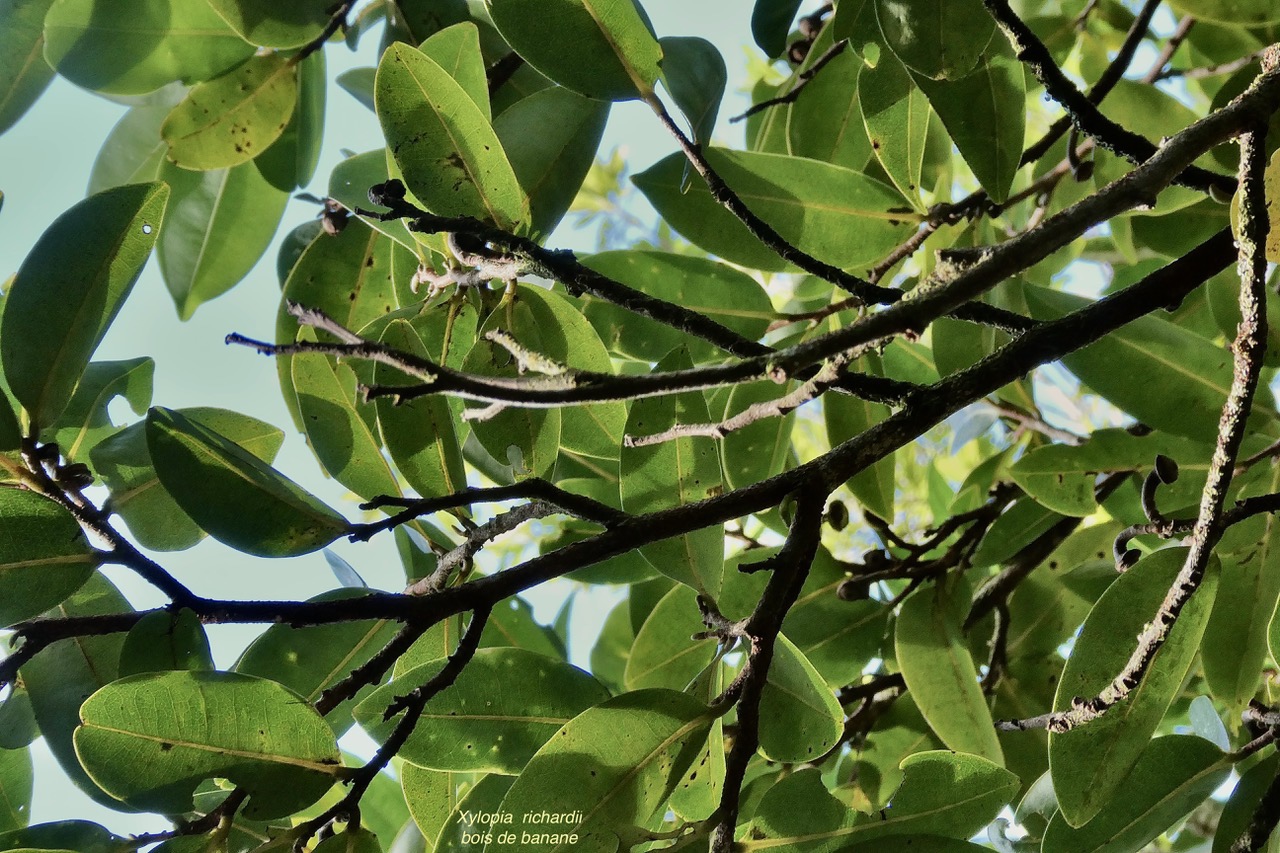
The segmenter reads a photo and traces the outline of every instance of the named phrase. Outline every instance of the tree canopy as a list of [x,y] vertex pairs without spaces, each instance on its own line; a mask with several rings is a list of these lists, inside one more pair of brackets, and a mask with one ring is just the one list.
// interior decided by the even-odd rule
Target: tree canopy
[[[1280,521],[1280,312],[1268,262],[1280,260],[1268,210],[1280,193],[1280,6],[1268,0],[764,0],[723,5],[751,23],[749,77],[736,80],[705,32],[660,33],[634,0],[144,0],[0,0],[0,133],[18,123],[56,75],[130,107],[102,144],[86,196],[47,226],[0,296],[0,804],[0,850],[123,851],[707,851],[711,853],[1256,851],[1280,849],[1280,704]],[[227,345],[268,355],[292,423],[153,398],[153,358],[94,358],[153,254],[180,323],[251,276],[282,225],[274,338],[225,329]],[[322,550],[336,581],[319,597],[277,600],[166,564],[208,537],[261,569]],[[162,816],[172,828],[128,838],[80,816],[29,826],[36,738],[75,785],[109,809]],[[316,175],[325,130],[327,54],[345,44],[368,62],[336,78],[386,140]],[[600,148],[614,103],[644,105],[670,146],[651,166]],[[377,590],[330,545],[394,539],[404,582]],[[347,491],[342,501],[321,499],[275,462],[288,428],[304,435],[317,468]],[[233,666],[217,668],[207,625],[260,626]],[[606,586],[615,600],[590,637],[567,633],[573,609]],[[524,596],[562,577],[575,582],[554,622],[539,621]],[[135,609],[102,568],[134,574],[167,603]],[[717,123],[726,91],[745,85],[753,101],[727,140]],[[561,249],[562,224],[598,230],[598,252]],[[284,224],[289,196],[307,187],[321,215]],[[357,727],[377,744],[362,756],[348,750]]]

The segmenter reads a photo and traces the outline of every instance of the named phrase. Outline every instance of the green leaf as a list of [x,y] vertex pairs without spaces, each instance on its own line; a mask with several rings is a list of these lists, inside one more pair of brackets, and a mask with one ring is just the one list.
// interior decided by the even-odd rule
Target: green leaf
[[[382,453],[372,406],[358,401],[357,378],[352,365],[328,355],[302,354],[291,359],[292,381],[297,394],[300,413],[309,443],[327,473],[360,497],[369,499],[377,495],[399,495],[400,487],[395,474]],[[312,329],[303,329],[297,338],[303,342],[315,342],[316,336]]]
[[0,354],[10,389],[38,426],[51,425],[67,404],[92,355],[129,294],[157,238],[169,194],[167,185],[155,183],[119,187],[94,195],[67,210],[44,232],[24,261],[10,288],[0,330]]
[[1212,853],[1230,853],[1230,848],[1247,828],[1264,794],[1275,778],[1280,765],[1280,757],[1273,753],[1243,773],[1222,810],[1213,839]]
[[[857,171],[863,170],[872,154],[872,146],[863,122],[866,105],[858,95],[859,75],[865,73],[864,64],[853,51],[845,51],[831,59],[805,86],[806,93],[789,106],[786,128],[790,154],[822,161]],[[915,192],[905,192],[908,199],[914,199]],[[885,154],[883,147],[877,154]]]
[[155,363],[150,357],[122,361],[90,362],[67,407],[42,437],[42,442],[55,441],[65,459],[80,462],[88,461],[95,446],[119,429],[111,422],[108,407],[115,398],[124,397],[135,414],[143,415],[151,401]]
[[[791,437],[796,416],[793,411],[779,417],[765,417],[741,429],[729,433],[719,442],[722,467],[727,488],[737,489],[765,479],[779,473],[787,466],[791,452]],[[769,403],[793,390],[794,386],[790,384],[779,385],[771,381],[737,384],[728,393],[723,411],[719,413],[725,419],[741,414],[753,405]]]
[[[1090,723],[1060,734],[1049,734],[1049,752],[1052,777],[1063,817],[1071,827],[1082,827],[1111,803],[1180,689],[1196,655],[1217,588],[1219,570],[1215,558],[1195,596],[1184,607],[1170,635],[1141,680],[1127,698]],[[1061,677],[1054,702],[1054,711],[1068,710],[1074,697],[1095,697],[1122,670],[1133,651],[1134,639],[1154,616],[1186,560],[1186,548],[1166,548],[1143,559],[1114,582],[1100,598],[1083,625]]]
[[[983,56],[977,70],[959,79],[932,80],[928,74],[912,74],[916,84],[925,94],[945,126],[949,135],[981,185],[997,204],[1007,199],[1021,159],[1025,134],[1026,111],[1025,102],[1026,88],[1023,67],[1004,38],[998,36]],[[946,0],[946,8],[968,4]],[[932,5],[940,5],[938,0],[922,0]],[[976,14],[987,17],[981,9]]]
[[727,67],[717,48],[705,39],[694,37],[666,37],[659,41],[663,53],[662,68],[662,79],[673,100],[687,119],[692,130],[691,137],[697,145],[710,145],[718,113],[727,83]]
[[751,21],[751,27],[753,38],[757,46],[770,58],[780,57],[786,48],[792,24],[801,4],[801,0],[755,0]]
[[112,834],[102,826],[86,821],[69,820],[35,825],[0,835],[0,849],[15,851],[50,851],[54,853],[119,853],[127,841]]
[[99,561],[98,555],[89,545],[78,524],[68,511],[51,500],[25,490],[0,489],[0,625],[7,626],[37,615],[62,602],[88,580]]
[[824,755],[837,743],[843,730],[844,714],[832,691],[815,668],[798,648],[784,635],[779,634],[760,702],[760,721],[759,730],[760,752],[768,760],[790,763],[809,761]]
[[[458,774],[426,769],[405,761],[399,769],[404,797],[414,822],[428,842],[428,849],[436,853],[437,848],[433,844],[440,835],[442,829],[459,804],[458,788],[462,777]],[[494,774],[484,778],[491,779],[496,783],[509,785],[513,781],[512,777]],[[498,797],[499,802],[505,790]]]
[[[576,818],[551,826],[532,828],[534,832],[561,836],[561,841],[521,839],[520,849],[529,853],[572,850],[578,853],[593,853],[618,850],[618,828],[644,824],[666,800],[700,750],[712,721],[705,705],[688,695],[667,690],[653,689],[626,693],[585,711],[567,724],[531,759],[501,803],[501,811],[520,816],[545,811],[557,813],[578,812]],[[566,839],[571,833],[578,837],[573,843]],[[486,849],[500,849],[495,843]]]
[[[79,710],[83,702],[98,689],[116,679],[124,634],[111,634],[58,641],[43,650],[20,669],[22,680],[30,698],[32,710],[40,731],[57,762],[73,783],[100,804],[116,810],[135,811],[102,791],[87,775],[76,755],[73,743],[73,731],[79,723]],[[100,574],[95,574],[79,591],[47,614],[58,617],[79,617],[131,612],[129,604],[111,583]],[[88,849],[78,845],[73,845],[78,850]]]
[[316,853],[382,853],[383,849],[377,836],[372,833],[360,828],[353,829],[349,826],[341,832],[333,835],[325,840],[315,847]]
[[[354,620],[333,624],[296,627],[281,623],[272,624],[246,649],[234,666],[236,672],[268,679],[279,683],[300,695],[307,702],[315,702],[323,691],[335,685],[357,667],[362,665],[394,638],[398,626],[385,620]],[[347,701],[325,715],[339,734],[350,726],[353,702]],[[357,598],[364,594],[357,590],[343,589],[323,593],[309,600],[319,602]],[[359,696],[368,694],[367,688]]]
[[20,686],[14,686],[4,701],[0,703],[0,749],[13,750],[25,748],[39,736],[39,732],[32,709],[29,694]]
[[[590,675],[568,664],[517,648],[480,649],[454,684],[426,704],[421,722],[406,742],[399,755],[417,765],[442,770],[519,774],[533,755],[571,718],[608,698],[608,691]],[[443,658],[404,673],[362,701],[355,709],[356,718],[376,739],[385,739],[396,725],[399,717],[383,720],[384,712],[394,699],[429,681],[446,664]],[[500,692],[492,688],[501,683]]]
[[11,451],[18,450],[21,446],[23,433],[12,403],[7,394],[0,390],[0,451]]
[[991,525],[978,548],[972,556],[972,564],[976,566],[998,565],[1007,561],[1063,518],[1057,513],[1028,498],[1019,498]]
[[112,129],[103,143],[94,162],[89,181],[88,194],[92,195],[116,186],[158,180],[162,166],[166,161],[167,146],[160,136],[160,128],[171,109],[182,96],[180,92],[173,98],[163,98],[158,102],[133,107],[124,114]]
[[[490,823],[482,822],[478,815],[501,815],[500,808],[501,803],[515,781],[514,777],[491,774],[481,778],[468,790],[440,828],[435,840],[434,853],[470,853],[493,841],[498,836],[513,830],[516,823],[514,815],[507,815],[505,823],[501,817]],[[511,840],[506,843],[497,846],[510,846]]]
[[100,92],[121,95],[147,94],[177,79],[188,84],[216,76],[253,55],[253,48],[234,33],[206,3],[191,3],[180,0],[144,0],[123,4],[109,0],[55,0],[44,20],[45,58],[58,72],[77,85]]
[[256,163],[246,163],[233,167],[195,173],[166,162],[159,175],[173,190],[166,225],[157,250],[162,274],[182,321],[190,318],[198,306],[225,293],[242,280],[262,257],[273,239],[289,198],[288,193],[278,190],[265,180]]
[[[1158,316],[1144,316],[1062,360],[1066,367],[1091,389],[1147,425],[1177,435],[1208,441],[1216,440],[1220,414],[1231,383],[1232,359],[1229,350]],[[1026,298],[1034,316],[1046,320],[1084,307],[1092,301],[1061,292],[1032,287],[1026,289]],[[1250,422],[1274,432],[1275,415],[1258,410]],[[1115,364],[1126,364],[1125,371],[1115,371]]]
[[[243,813],[252,820],[285,816],[316,801],[333,783],[340,761],[333,733],[316,712],[291,691],[271,681],[228,672],[167,672],[134,676],[111,683],[91,696],[80,709],[82,724],[74,733],[77,754],[92,778],[112,795],[141,809],[177,815],[191,810],[194,790],[202,780],[213,777],[227,778],[250,794]],[[245,708],[254,708],[254,724],[244,725],[239,714]]]
[[19,2],[15,0],[6,0],[0,6],[0,82],[0,120],[0,135],[12,127],[41,95],[53,78],[54,72],[44,58],[44,20],[53,0],[37,0],[33,2]]
[[[853,396],[832,393],[823,396],[822,409],[829,445],[833,448],[857,436],[888,417],[891,412],[888,406]],[[891,452],[847,481],[847,486],[861,505],[879,517],[888,519],[894,517],[896,456]],[[872,354],[863,357],[857,366],[874,375],[883,375],[884,369],[879,358]]]
[[697,593],[688,586],[676,585],[664,596],[650,614],[637,634],[626,663],[624,683],[627,690],[660,687],[684,691],[697,675],[705,669],[715,656],[715,644],[707,640],[694,640],[691,636],[705,630],[697,603]]
[[[892,57],[884,57],[875,67],[863,67],[857,77],[857,91],[867,139],[876,158],[905,198],[918,206],[925,146],[928,137],[930,110],[929,102],[921,88],[914,83],[908,70]],[[846,64],[863,65],[853,55],[845,58]]]
[[161,136],[169,145],[168,158],[184,169],[210,170],[233,167],[254,159],[280,137],[288,124],[298,102],[297,67],[280,53],[252,57],[226,74],[196,85],[170,114],[161,127]]
[[[334,168],[330,175],[328,194],[349,209],[368,206],[368,192],[371,187],[389,180],[388,153],[385,148],[348,156]],[[348,226],[357,221],[382,233],[416,254],[421,255],[424,248],[399,218],[382,222],[374,218],[359,217],[358,221],[354,218],[348,220]]]
[[494,129],[507,155],[518,182],[529,201],[531,233],[538,238],[548,237],[569,209],[593,162],[609,115],[609,104],[585,98],[563,87],[549,87],[520,100],[504,111],[494,122]]
[[944,751],[917,752],[902,761],[903,780],[891,799],[892,807],[878,814],[864,814],[851,810],[828,793],[816,769],[801,770],[770,788],[758,807],[755,827],[762,837],[740,841],[743,852],[778,849],[798,853],[826,853],[865,848],[873,839],[877,850],[881,839],[910,833],[967,840],[991,821],[1019,789],[1017,776],[978,756]]
[[1169,735],[1150,742],[1124,781],[1124,796],[1112,798],[1100,814],[1081,827],[1072,829],[1064,812],[1057,812],[1050,821],[1041,849],[1045,853],[1074,853],[1085,850],[1101,853],[1125,853],[1143,848],[1189,813],[1225,781],[1230,772],[1230,760],[1213,744],[1194,735]]
[[510,230],[529,222],[529,204],[487,116],[439,63],[407,45],[395,44],[382,56],[375,83],[377,112],[391,152],[408,188],[431,212],[446,216],[474,216]]
[[[751,340],[761,339],[776,314],[767,294],[756,280],[736,269],[707,259],[648,250],[630,249],[623,251],[610,251],[588,256],[582,261],[589,268],[644,293],[704,315]],[[685,346],[696,364],[723,357],[722,351],[706,342],[665,324],[635,314],[587,294],[581,298],[582,310],[610,351],[620,356],[644,362],[657,362],[676,347]]]
[[[662,49],[638,6],[629,0],[568,0],[549,6],[539,0],[486,0],[486,7],[500,34],[526,62],[554,82],[588,97],[611,101],[650,97],[661,72]],[[573,45],[572,50],[565,50],[564,45]]]
[[[775,229],[787,241],[822,260],[844,269],[856,269],[876,262],[911,234],[920,218],[905,206],[904,200],[893,188],[852,170],[798,157],[708,148],[704,153],[709,163],[757,216]],[[791,268],[771,250],[761,244],[735,216],[713,199],[704,182],[695,181],[686,192],[682,191],[685,157],[674,153],[632,179],[667,222],[696,245],[733,263],[769,272]]]
[[490,114],[490,104],[485,62],[481,50],[479,30],[474,22],[466,21],[435,32],[421,44],[419,50],[440,65],[460,86],[487,118]]
[[[110,506],[129,526],[130,531],[140,544],[149,549],[164,551],[183,550],[196,544],[206,535],[180,508],[161,484],[153,466],[148,448],[145,423],[136,423],[95,445],[90,455],[94,469],[111,492]],[[250,416],[216,408],[189,408],[180,410],[185,417],[205,425],[268,464],[272,463],[285,435],[278,428]]]
[[[438,395],[427,395],[397,404],[387,397],[379,398],[376,405],[379,429],[384,443],[399,472],[416,492],[423,497],[448,495],[467,487],[462,454],[447,401]],[[380,338],[383,344],[421,358],[432,357],[418,334],[406,320],[395,320],[387,325]],[[412,383],[411,379],[380,363],[375,367],[374,382],[381,387]]]
[[[622,448],[620,463],[620,491],[624,510],[639,515],[693,503],[710,497],[723,486],[718,450],[713,439],[705,437],[683,437],[653,445]],[[660,572],[713,598],[719,593],[723,571],[723,532],[718,525],[643,546],[640,553]],[[676,424],[704,424],[710,419],[702,392],[695,391],[638,400],[631,406],[626,425],[626,435],[639,437],[661,433]],[[654,366],[655,373],[691,368],[692,364],[687,351],[678,347]]]
[[968,584],[959,583],[946,587],[940,582],[917,589],[903,604],[895,624],[895,651],[903,676],[923,715],[939,738],[951,749],[981,756],[998,764],[1004,762],[989,708],[978,681],[977,672],[961,627],[970,600]]
[[13,750],[9,749],[0,749],[0,833],[7,832],[27,826],[33,785],[33,769],[31,755],[27,748]]
[[294,556],[319,549],[347,531],[346,520],[264,462],[214,430],[173,410],[153,407],[147,418],[147,438],[149,451],[161,483],[188,515],[202,528],[223,543],[252,555],[268,557]]
[[208,0],[211,6],[235,32],[252,44],[272,48],[295,48],[306,44],[319,36],[331,17],[324,3],[278,3],[271,0]]
[[1236,27],[1261,25],[1280,21],[1280,11],[1267,0],[1175,0],[1173,5],[1187,14],[1195,16],[1196,18]]
[[885,41],[904,65],[931,79],[959,79],[969,74],[980,64],[984,51],[993,37],[1004,39],[995,33],[995,22],[983,7],[981,0],[876,0],[876,12]]
[[214,668],[208,638],[198,617],[191,610],[183,609],[174,614],[168,611],[153,612],[143,617],[126,635],[120,658],[119,677],[124,677],[146,673],[185,670],[210,670]]

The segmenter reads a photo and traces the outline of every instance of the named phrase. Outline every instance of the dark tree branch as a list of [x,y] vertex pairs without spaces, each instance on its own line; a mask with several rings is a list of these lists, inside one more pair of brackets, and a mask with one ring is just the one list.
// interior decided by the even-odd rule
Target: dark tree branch
[[795,102],[803,91],[821,70],[848,47],[848,40],[842,40],[835,43],[829,48],[808,68],[798,73],[796,84],[784,94],[754,104],[744,112],[730,118],[730,123],[737,123],[770,108]]
[[296,65],[322,47],[340,29],[346,29],[348,16],[355,4],[354,0],[343,0],[332,5],[326,10],[331,16],[321,33],[315,38],[303,46],[289,61],[291,65]]

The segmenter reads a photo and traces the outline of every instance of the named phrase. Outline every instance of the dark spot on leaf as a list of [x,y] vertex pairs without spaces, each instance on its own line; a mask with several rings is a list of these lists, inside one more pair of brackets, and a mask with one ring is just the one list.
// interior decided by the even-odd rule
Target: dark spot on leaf
[[160,747],[162,752],[168,752],[174,748],[174,744],[167,742],[161,742]]

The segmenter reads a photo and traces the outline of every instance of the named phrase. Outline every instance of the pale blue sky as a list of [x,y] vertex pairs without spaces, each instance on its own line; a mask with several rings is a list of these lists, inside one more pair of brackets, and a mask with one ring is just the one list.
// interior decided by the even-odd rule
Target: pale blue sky
[[[170,407],[214,405],[243,411],[285,428],[288,437],[276,463],[284,472],[351,517],[358,513],[342,487],[324,477],[301,437],[295,433],[281,401],[273,363],[244,349],[225,347],[222,339],[230,330],[265,339],[273,338],[279,291],[274,267],[279,237],[317,212],[313,204],[292,200],[272,247],[246,280],[228,294],[200,307],[191,321],[180,323],[153,259],[97,354],[97,359],[121,359],[150,354],[156,361],[154,404]],[[6,194],[0,217],[0,282],[16,271],[29,247],[59,214],[83,198],[97,150],[126,107],[79,89],[59,78],[24,118],[0,139],[0,189]],[[244,556],[210,539],[190,551],[164,556],[162,562],[199,593],[218,596],[306,598],[337,584],[320,554],[272,563]],[[715,42],[729,66],[729,84],[716,136],[727,144],[741,145],[741,126],[730,126],[726,119],[750,104],[743,91],[749,44],[750,0],[648,0],[644,4],[659,35],[699,35]],[[323,197],[331,169],[341,158],[340,149],[363,151],[383,145],[376,118],[331,81],[345,69],[373,64],[378,32],[367,36],[356,55],[337,43],[326,48],[330,83],[325,139],[320,166],[308,190]],[[119,834],[165,828],[162,820],[111,813],[93,803],[67,782],[42,746],[36,746],[37,787],[31,822],[76,818],[96,819]],[[600,152],[622,146],[634,173],[675,149],[647,108],[635,102],[614,106]],[[334,545],[372,585],[395,588],[401,573],[389,536],[364,546]],[[216,627],[211,629],[218,665],[229,665],[258,628]],[[137,607],[163,603],[161,597],[126,573],[109,572]],[[581,608],[574,659],[580,663],[601,608]],[[561,228],[549,242],[555,246],[590,251],[594,235]],[[538,616],[548,620],[563,587],[541,598]],[[805,12],[819,4],[806,1]]]

